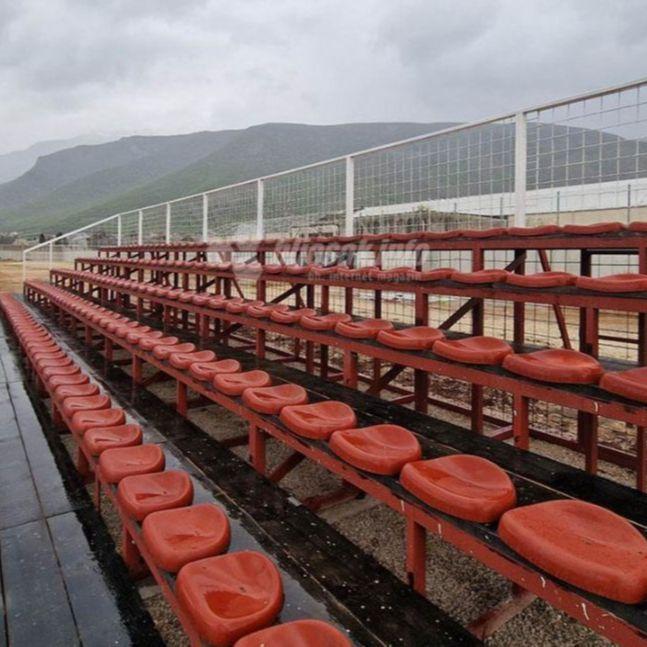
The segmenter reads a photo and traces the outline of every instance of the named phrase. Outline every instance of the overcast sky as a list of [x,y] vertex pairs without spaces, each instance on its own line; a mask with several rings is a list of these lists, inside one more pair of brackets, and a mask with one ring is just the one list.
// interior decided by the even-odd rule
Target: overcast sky
[[644,0],[341,0],[100,0],[0,0],[0,152],[26,147],[34,142],[90,134],[178,133],[206,129],[238,128],[270,121],[321,123],[388,120],[425,121],[460,121],[471,120],[647,75],[647,12]]

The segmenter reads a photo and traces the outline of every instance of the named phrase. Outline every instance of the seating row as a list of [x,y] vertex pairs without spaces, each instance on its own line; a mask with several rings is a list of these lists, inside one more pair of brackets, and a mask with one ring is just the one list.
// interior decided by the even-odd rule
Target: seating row
[[[261,274],[273,276],[283,275],[333,279],[337,278],[364,281],[391,282],[422,282],[451,281],[467,285],[487,285],[502,283],[522,288],[539,289],[573,286],[584,290],[609,293],[647,292],[647,274],[629,272],[597,277],[579,276],[564,271],[547,271],[530,274],[521,274],[501,269],[485,269],[472,272],[463,272],[447,267],[419,270],[405,266],[390,268],[374,266],[350,267],[344,263],[325,266],[313,264],[262,264],[258,262],[242,263],[155,259],[111,259],[100,263],[119,266],[156,269],[231,272],[235,275],[255,277]],[[79,258],[80,262],[93,262],[97,260]]]
[[545,349],[527,353],[515,353],[511,345],[505,341],[494,337],[482,336],[448,339],[442,330],[426,326],[418,326],[396,329],[391,321],[380,319],[353,320],[350,315],[343,313],[318,314],[311,308],[290,308],[286,305],[211,294],[98,275],[88,272],[66,272],[70,276],[90,280],[95,284],[114,289],[128,289],[143,297],[157,297],[250,317],[254,319],[268,318],[277,323],[288,325],[297,324],[305,329],[319,331],[332,331],[343,337],[368,340],[374,339],[379,343],[392,348],[409,351],[431,350],[434,354],[454,362],[479,365],[501,365],[510,372],[531,379],[550,383],[573,384],[594,384],[611,393],[643,403],[647,403],[647,367],[605,372],[598,360],[582,352],[568,349]]
[[[506,236],[517,237],[568,235],[588,235],[615,234],[623,231],[642,232],[647,231],[647,223],[638,221],[626,225],[620,222],[603,222],[586,225],[570,224],[559,226],[554,224],[532,227],[498,227],[486,229],[460,229],[444,231],[420,231],[397,233],[368,233],[336,236],[322,235],[310,237],[307,241],[317,243],[347,243],[361,241],[377,242],[423,240],[443,240],[457,238],[482,239]],[[208,247],[207,243],[175,243],[167,243],[145,245],[137,244],[101,247],[99,251],[163,251],[167,249],[200,249]],[[259,243],[296,242],[304,239],[296,238],[273,238],[260,240]]]
[[[306,647],[310,646],[349,647],[350,641],[334,627],[317,620],[302,620],[271,627],[283,606],[283,589],[279,570],[268,557],[256,551],[227,552],[230,539],[230,523],[222,509],[211,503],[193,505],[193,485],[187,472],[165,469],[165,455],[157,444],[143,444],[142,431],[138,425],[126,423],[124,410],[112,405],[111,398],[99,389],[48,332],[13,297],[3,294],[0,298],[0,307],[18,339],[37,381],[50,397],[55,418],[66,426],[78,444],[78,466],[83,475],[94,472],[98,502],[101,490],[106,491],[116,505],[123,522],[123,556],[132,573],[141,570],[141,557],[159,581],[163,571],[174,579],[172,606],[177,605],[181,621],[187,616],[191,625],[185,625],[194,645],[204,640],[217,646],[234,644],[238,647]],[[138,326],[127,326],[133,332]]]
[[[326,400],[310,403],[308,394],[299,384],[274,384],[268,372],[257,370],[225,374],[210,370],[210,363],[216,361],[214,351],[199,351],[190,343],[182,343],[176,338],[154,338],[143,345],[150,332],[143,329],[141,338],[133,342],[149,352],[162,364],[181,369],[226,396],[239,398],[243,406],[267,416],[276,416],[285,428],[298,437],[327,443],[331,451],[346,463],[370,474],[399,476],[400,486],[432,508],[466,521],[489,524],[498,522],[498,536],[506,544],[537,567],[558,578],[592,593],[630,604],[638,604],[647,597],[647,539],[625,519],[601,507],[579,500],[559,499],[517,507],[515,487],[507,473],[490,460],[466,454],[424,459],[417,436],[405,428],[393,425],[358,427],[356,412],[344,402]],[[47,293],[52,302],[108,330],[118,337],[132,329],[133,321],[50,286],[40,285],[39,290]]]

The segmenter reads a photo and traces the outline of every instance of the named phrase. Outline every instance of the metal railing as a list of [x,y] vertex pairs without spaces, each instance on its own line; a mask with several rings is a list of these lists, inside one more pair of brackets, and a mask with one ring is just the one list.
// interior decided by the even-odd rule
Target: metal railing
[[115,244],[244,238],[366,231],[392,231],[439,225],[448,228],[489,226],[493,218],[521,225],[551,220],[642,219],[647,212],[647,173],[646,78],[641,80],[587,93],[376,147],[108,217],[29,248],[23,251],[23,278],[54,263],[66,264],[80,252],[86,254],[105,244]]

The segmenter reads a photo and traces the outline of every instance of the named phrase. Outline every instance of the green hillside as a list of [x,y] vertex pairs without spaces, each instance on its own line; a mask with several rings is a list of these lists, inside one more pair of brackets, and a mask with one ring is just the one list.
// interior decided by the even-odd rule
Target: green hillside
[[21,177],[0,186],[0,230],[16,230],[27,233],[49,233],[73,229],[108,215],[175,198],[381,144],[444,128],[452,124],[374,123],[319,126],[292,124],[266,124],[239,131],[208,132],[169,137],[132,137],[97,146],[80,146],[40,158],[35,166]]

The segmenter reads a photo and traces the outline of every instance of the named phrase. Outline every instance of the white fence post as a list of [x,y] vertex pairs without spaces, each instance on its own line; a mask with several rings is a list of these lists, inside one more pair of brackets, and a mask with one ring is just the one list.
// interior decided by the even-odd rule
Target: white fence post
[[122,221],[121,214],[117,214],[117,246],[121,246],[122,244]]
[[53,243],[51,242],[49,243],[48,252],[48,269],[51,270],[53,266]]
[[350,155],[346,157],[345,174],[345,231],[345,235],[352,235],[354,232],[354,158]]
[[518,227],[522,227],[526,226],[526,204],[527,160],[527,122],[525,113],[521,112],[515,115],[515,153],[514,176],[515,205],[514,218],[514,225]]
[[142,246],[143,240],[143,210],[141,209],[139,210],[138,211],[138,240],[137,244]]
[[259,240],[263,239],[264,235],[264,184],[263,179],[257,179],[257,212],[256,235]]
[[24,283],[26,279],[27,267],[26,268],[27,258],[27,251],[23,249],[22,254],[22,282]]
[[203,196],[203,202],[202,209],[203,213],[202,230],[202,242],[208,242],[209,235],[208,230],[208,194],[204,192]]
[[170,202],[166,204],[165,240],[167,244],[171,242],[171,204]]

